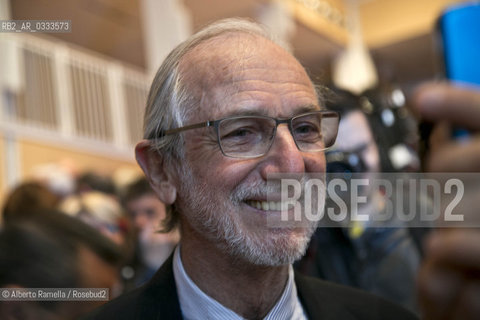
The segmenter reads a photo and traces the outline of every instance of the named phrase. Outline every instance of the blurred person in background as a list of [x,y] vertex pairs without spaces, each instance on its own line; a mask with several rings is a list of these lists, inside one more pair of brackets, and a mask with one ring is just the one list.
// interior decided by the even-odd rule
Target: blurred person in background
[[28,219],[31,214],[39,209],[55,209],[60,201],[60,198],[44,185],[38,182],[33,181],[29,182],[24,182],[15,187],[6,197],[2,213],[2,217],[3,223],[9,223],[16,220],[26,218]]
[[[30,212],[29,219],[12,221],[0,231],[0,287],[5,288],[108,288],[111,297],[119,294],[120,286],[118,267],[122,257],[118,246],[103,236],[94,229],[80,221],[62,213],[51,210],[38,210]],[[0,320],[43,320],[48,319],[53,320],[76,319],[81,315],[91,310],[106,301],[7,301],[0,301]]]
[[154,273],[165,261],[171,253],[178,242],[180,237],[178,227],[167,233],[160,232],[162,224],[166,218],[166,206],[158,198],[145,177],[142,177],[127,186],[123,198],[124,207],[130,216],[136,229],[138,250],[137,255],[139,262],[136,273],[136,285],[143,283],[151,277]]
[[[320,227],[314,234],[304,257],[294,265],[298,270],[308,275],[366,290],[400,304],[413,311],[417,311],[415,288],[415,280],[421,257],[420,246],[407,228],[394,227],[385,222],[383,226],[372,226],[360,221],[343,221],[324,227]],[[336,143],[330,150],[326,151],[327,173],[343,178],[348,174],[353,178],[374,178],[374,174],[379,172],[381,167],[378,147],[367,116],[360,107],[359,97],[344,91],[337,91],[327,102],[327,107],[340,113],[341,117]],[[378,215],[385,207],[384,195],[376,188],[370,189],[364,188],[362,195],[367,196],[367,202],[358,204],[358,214]],[[350,203],[350,193],[340,194],[347,205],[347,212],[351,212]],[[327,199],[326,207],[333,206],[331,200]],[[381,131],[374,134],[381,135]]]
[[56,162],[39,164],[32,168],[30,175],[32,180],[37,181],[44,185],[52,192],[62,199],[74,193],[76,186],[76,178],[78,171],[74,162],[68,159],[64,159]]
[[86,192],[92,191],[96,191],[101,192],[105,194],[113,196],[117,196],[116,188],[113,180],[110,176],[101,175],[91,171],[87,171],[79,175],[76,180],[76,193],[79,194]]
[[121,275],[123,283],[123,290],[128,290],[135,286],[138,275],[135,273],[136,267],[135,259],[136,253],[136,235],[132,222],[119,202],[116,196],[97,191],[85,191],[75,195],[69,196],[60,203],[59,209],[67,214],[80,220],[96,229],[103,235],[115,243],[120,249],[122,253],[122,260]]
[[69,196],[60,203],[59,209],[69,215],[77,218],[97,229],[104,235],[120,246],[128,246],[129,223],[120,204],[116,198],[104,193],[96,191],[88,191],[77,195]]

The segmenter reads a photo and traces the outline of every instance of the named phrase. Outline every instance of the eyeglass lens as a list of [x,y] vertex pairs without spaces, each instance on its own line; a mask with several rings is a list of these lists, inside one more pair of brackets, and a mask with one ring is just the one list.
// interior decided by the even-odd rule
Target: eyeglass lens
[[[247,116],[243,117],[230,118],[220,121],[218,125],[218,138],[223,152],[226,156],[237,157],[251,157],[260,156],[268,152],[274,138],[276,130],[276,122],[274,118]],[[321,113],[312,113],[295,117],[291,121],[291,131],[298,148],[303,151],[320,151],[331,146],[333,144],[336,134],[336,129],[338,122],[338,118],[334,117],[323,117]]]

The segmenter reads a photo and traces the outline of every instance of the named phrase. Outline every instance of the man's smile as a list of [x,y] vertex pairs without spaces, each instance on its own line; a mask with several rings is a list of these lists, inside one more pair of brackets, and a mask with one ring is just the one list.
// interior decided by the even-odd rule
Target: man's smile
[[252,200],[246,200],[245,203],[250,206],[263,211],[282,211],[287,210],[292,206],[292,202],[290,201],[272,201]]

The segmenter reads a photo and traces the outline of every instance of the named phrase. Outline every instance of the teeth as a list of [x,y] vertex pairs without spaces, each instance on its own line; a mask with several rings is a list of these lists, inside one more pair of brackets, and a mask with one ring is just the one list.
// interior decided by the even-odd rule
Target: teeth
[[260,210],[267,211],[277,211],[288,210],[290,206],[292,208],[294,204],[290,202],[263,201],[251,200],[247,200],[246,203],[251,206]]
[[269,206],[268,202],[264,201],[262,201],[262,210],[267,211],[269,210]]
[[[272,210],[278,210],[276,203],[274,201],[270,201],[269,204],[269,209]],[[281,204],[280,205],[281,207]]]

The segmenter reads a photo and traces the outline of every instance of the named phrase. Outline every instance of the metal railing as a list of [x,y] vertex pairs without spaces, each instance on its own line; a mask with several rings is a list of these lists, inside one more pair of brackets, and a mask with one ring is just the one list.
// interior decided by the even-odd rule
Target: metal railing
[[16,57],[13,71],[18,73],[19,83],[14,90],[9,92],[10,99],[5,99],[0,114],[0,125],[4,127],[47,131],[64,139],[68,139],[74,146],[77,141],[106,145],[116,149],[131,150],[131,146],[141,138],[144,108],[150,80],[146,74],[134,68],[76,47],[57,41],[24,34],[13,34],[7,43],[14,46]]

